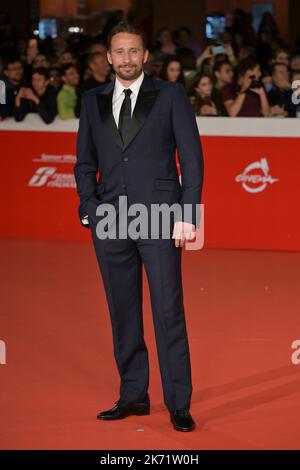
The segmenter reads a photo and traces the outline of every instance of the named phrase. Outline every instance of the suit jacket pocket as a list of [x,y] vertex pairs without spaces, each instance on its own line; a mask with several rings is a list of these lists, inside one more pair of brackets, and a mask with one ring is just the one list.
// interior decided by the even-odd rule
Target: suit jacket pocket
[[180,185],[179,180],[171,179],[155,179],[155,189],[167,191],[179,191],[181,190],[181,186]]
[[167,203],[167,204],[171,205],[175,203],[179,203],[181,196],[181,186],[179,180],[173,179],[155,179],[154,184],[153,198],[153,202],[157,204]]

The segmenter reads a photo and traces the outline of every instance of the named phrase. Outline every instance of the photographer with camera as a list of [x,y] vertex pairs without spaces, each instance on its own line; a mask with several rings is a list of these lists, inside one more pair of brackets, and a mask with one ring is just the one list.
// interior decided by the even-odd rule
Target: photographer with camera
[[225,107],[230,117],[268,117],[270,114],[270,109],[264,86],[260,79],[261,75],[260,67],[256,60],[252,57],[248,57],[239,62],[236,71],[236,83],[226,85],[222,90],[222,99]]

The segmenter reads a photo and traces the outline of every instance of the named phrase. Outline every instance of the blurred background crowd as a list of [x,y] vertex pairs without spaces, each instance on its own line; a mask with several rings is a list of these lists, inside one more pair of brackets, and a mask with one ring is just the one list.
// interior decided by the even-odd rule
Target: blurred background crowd
[[[165,27],[159,29],[152,41],[148,43],[149,57],[143,71],[159,80],[177,81],[183,84],[197,116],[260,117],[280,117],[291,118],[300,117],[300,107],[292,98],[296,86],[300,84],[300,40],[292,50],[281,36],[279,28],[271,13],[265,12],[258,27],[254,30],[252,14],[240,9],[236,9],[226,15],[224,27],[217,38],[207,38],[203,47],[195,40],[189,27],[184,25],[176,30]],[[38,113],[45,123],[50,124],[57,115],[62,119],[74,119],[80,116],[81,95],[84,91],[101,85],[114,79],[114,73],[106,58],[106,41],[110,27],[126,17],[122,14],[116,15],[115,20],[93,36],[82,31],[70,32],[67,37],[59,34],[54,38],[50,35],[25,37],[19,34],[12,18],[3,10],[0,14],[0,79],[5,83],[6,97],[5,104],[0,105],[0,121],[11,116],[17,121],[22,121],[28,113]]]

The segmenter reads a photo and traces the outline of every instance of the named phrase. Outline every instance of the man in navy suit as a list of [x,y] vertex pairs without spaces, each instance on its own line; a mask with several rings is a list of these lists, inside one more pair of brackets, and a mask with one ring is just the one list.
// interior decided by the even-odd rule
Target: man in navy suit
[[[109,32],[107,57],[115,72],[114,81],[83,93],[77,144],[77,160],[74,170],[80,202],[79,215],[82,225],[91,229],[92,238],[104,286],[111,319],[115,357],[120,377],[120,396],[111,409],[99,413],[96,418],[108,420],[120,419],[130,415],[146,415],[150,413],[148,352],[144,339],[142,304],[142,266],[144,266],[149,285],[157,349],[165,403],[174,428],[180,431],[191,431],[196,427],[190,411],[192,389],[190,355],[186,328],[182,286],[181,265],[182,248],[186,240],[192,240],[200,223],[199,209],[203,179],[203,158],[195,116],[182,84],[152,79],[143,72],[143,64],[149,59],[143,32],[137,27],[124,23],[120,23]],[[138,236],[114,237],[104,237],[99,228],[103,218],[103,208],[110,204],[115,210],[114,226],[119,228],[121,224],[121,210],[118,206],[121,196],[128,206],[133,209],[135,204],[143,204],[149,215]],[[170,218],[170,225],[165,229],[160,221],[156,233],[152,231],[153,222],[149,214],[153,204],[176,205],[183,209]],[[181,184],[178,175],[175,154],[177,147],[181,171]],[[129,211],[126,224],[133,222],[133,213]],[[98,170],[101,177],[97,181]]]

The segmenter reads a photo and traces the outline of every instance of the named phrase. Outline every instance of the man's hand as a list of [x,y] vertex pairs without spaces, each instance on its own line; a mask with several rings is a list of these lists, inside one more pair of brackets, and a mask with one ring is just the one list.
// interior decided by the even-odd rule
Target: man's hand
[[24,96],[25,91],[25,87],[20,87],[19,91],[18,92],[15,97],[15,103],[17,107],[19,107],[21,103],[21,98],[24,98],[25,94]]
[[175,222],[173,232],[172,238],[176,239],[175,240],[175,246],[178,247],[182,247],[184,244],[186,240],[192,240],[195,238],[196,232],[195,225],[186,222],[178,221],[179,222]]
[[86,228],[90,228],[89,220],[88,219],[88,215],[85,215],[81,220],[82,225]]
[[271,106],[270,111],[270,116],[282,116],[287,117],[288,115],[287,111],[284,108],[284,106],[274,105],[276,106]]
[[261,97],[261,96],[265,95],[265,92],[264,87],[261,87],[257,88],[250,88],[250,92],[251,91],[255,93]]
[[250,72],[245,75],[246,76],[241,77],[239,82],[240,86],[240,91],[243,93],[245,93],[250,87],[253,79],[251,73],[252,72]]
[[39,104],[40,101],[39,97],[35,94],[31,88],[24,88],[23,96],[22,97],[26,99],[31,100],[37,104]]

